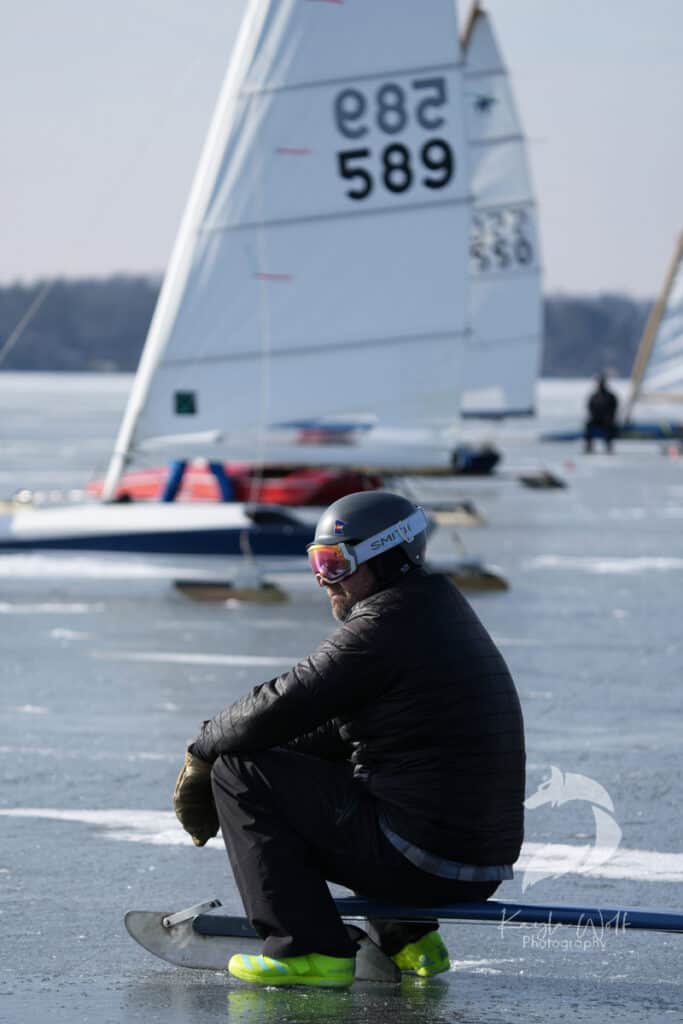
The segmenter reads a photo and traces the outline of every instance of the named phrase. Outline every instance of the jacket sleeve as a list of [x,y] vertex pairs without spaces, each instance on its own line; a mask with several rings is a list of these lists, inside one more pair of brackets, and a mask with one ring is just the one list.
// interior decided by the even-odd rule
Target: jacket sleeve
[[348,761],[353,749],[351,744],[340,736],[340,720],[332,719],[309,733],[296,737],[287,744],[287,748],[300,753],[312,755],[331,761]]
[[284,745],[317,729],[336,717],[361,706],[385,690],[390,681],[372,641],[373,628],[366,616],[356,616],[353,622],[344,624],[312,654],[283,675],[260,685],[204,723],[191,749],[198,756],[212,763],[220,754],[262,750]]

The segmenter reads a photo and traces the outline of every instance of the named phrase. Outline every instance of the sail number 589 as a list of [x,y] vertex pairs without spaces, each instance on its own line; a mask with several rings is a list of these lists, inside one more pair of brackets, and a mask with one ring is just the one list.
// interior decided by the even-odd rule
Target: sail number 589
[[[403,143],[394,143],[387,146],[381,151],[379,174],[386,189],[394,193],[403,193],[412,187],[417,172],[421,175],[419,180],[422,185],[430,189],[439,189],[446,186],[455,173],[455,158],[450,146],[444,139],[434,138],[424,143],[419,150],[420,169],[415,172],[411,151]],[[342,151],[337,154],[339,174],[356,184],[345,192],[350,199],[359,200],[366,198],[373,190],[375,179],[364,163],[373,156],[369,148]],[[431,173],[422,174],[424,170]]]
[[379,161],[373,159],[373,152],[369,147],[346,149],[337,153],[339,175],[353,184],[345,193],[352,200],[361,200],[370,195],[377,181],[381,181],[386,189],[393,193],[405,193],[416,182],[429,189],[441,189],[449,183],[456,171],[455,155],[449,143],[442,137],[429,138],[414,153],[397,137],[412,124],[416,124],[423,130],[434,134],[445,127],[444,109],[448,101],[447,79],[441,76],[412,79],[409,84],[384,82],[367,93],[356,87],[346,87],[335,95],[333,107],[336,130],[348,140],[360,140],[370,132],[373,123],[378,130],[390,138],[379,154]]
[[373,91],[373,101],[369,102],[365,93],[358,88],[348,87],[342,90],[335,96],[333,110],[337,130],[348,139],[359,139],[369,132],[368,122],[374,122],[379,130],[390,135],[400,134],[413,118],[421,128],[430,131],[438,131],[445,123],[445,118],[439,111],[447,102],[447,82],[443,76],[415,79],[410,82],[413,95],[402,85],[396,82],[386,82]]

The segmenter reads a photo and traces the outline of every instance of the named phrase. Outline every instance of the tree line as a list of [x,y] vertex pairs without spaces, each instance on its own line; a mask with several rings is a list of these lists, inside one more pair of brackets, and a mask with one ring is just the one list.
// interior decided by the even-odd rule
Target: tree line
[[[2,362],[2,370],[133,372],[136,368],[160,287],[160,278],[118,275],[104,279],[58,280],[51,287],[40,307]],[[547,377],[587,377],[609,367],[620,376],[629,375],[651,303],[615,293],[596,296],[550,295],[544,301],[545,332],[541,375]],[[0,286],[0,360],[4,345],[43,287],[42,281],[30,285],[16,284]]]

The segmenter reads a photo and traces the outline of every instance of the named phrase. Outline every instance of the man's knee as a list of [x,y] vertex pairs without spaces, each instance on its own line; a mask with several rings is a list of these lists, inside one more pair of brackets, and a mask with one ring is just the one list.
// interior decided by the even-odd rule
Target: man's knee
[[213,763],[211,773],[211,783],[214,794],[218,791],[230,794],[242,789],[246,770],[246,759],[239,755],[229,755],[225,754],[218,757]]
[[281,759],[286,751],[267,750],[248,754],[225,754],[218,757],[212,766],[211,781],[213,789],[236,796],[247,791],[253,791],[273,777],[281,770]]

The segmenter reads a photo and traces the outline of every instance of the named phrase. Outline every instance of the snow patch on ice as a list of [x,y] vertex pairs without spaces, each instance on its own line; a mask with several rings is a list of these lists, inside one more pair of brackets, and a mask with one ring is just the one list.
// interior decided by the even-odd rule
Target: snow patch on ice
[[[185,834],[172,811],[120,809],[80,809],[34,808],[0,808],[0,816],[16,818],[33,818],[86,824],[102,830],[102,838],[156,845],[185,845],[191,843],[190,837]],[[620,848],[608,860],[580,873],[584,876],[651,882],[683,882],[683,853]],[[521,873],[533,858],[535,870],[540,867],[539,854],[544,858],[543,866],[549,876],[559,876],[572,873],[577,861],[576,846],[569,844],[547,843],[525,843],[515,871]],[[210,844],[216,849],[223,849],[223,843],[215,839]]]
[[214,665],[222,665],[236,667],[278,667],[290,665],[296,660],[292,655],[273,656],[206,654],[186,652],[158,652],[136,651],[98,651],[94,650],[90,652],[92,657],[102,660],[142,662],[169,664]]
[[580,557],[549,555],[544,555],[531,559],[523,568],[532,570],[543,569],[557,569],[564,570],[571,569],[594,574],[631,574],[649,572],[666,572],[683,570],[683,558],[669,557],[665,556],[619,557],[598,556],[594,557]]
[[105,607],[104,603],[58,602],[27,603],[0,602],[0,614],[83,614],[98,613],[104,611]]

